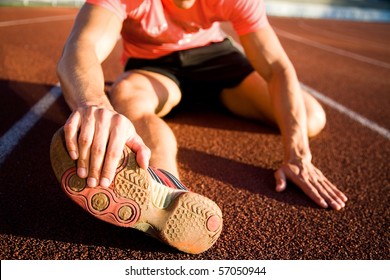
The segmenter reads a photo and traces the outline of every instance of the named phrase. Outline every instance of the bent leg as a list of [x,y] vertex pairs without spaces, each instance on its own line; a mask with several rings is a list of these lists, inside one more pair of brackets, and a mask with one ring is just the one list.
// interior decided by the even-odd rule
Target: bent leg
[[175,82],[163,75],[157,73],[139,70],[132,70],[134,71],[125,72],[113,86],[110,97],[113,106],[116,111],[126,116],[133,124],[137,132],[141,137],[145,143],[151,150],[152,154],[150,162],[151,165],[168,171],[178,178],[178,173],[176,160],[177,150],[177,143],[174,135],[172,131],[169,127],[161,118],[169,112],[172,108],[178,104],[181,98],[180,90]]
[[[260,121],[269,124],[276,125],[276,122],[267,85],[263,78],[257,73],[257,72],[253,72],[238,86],[231,89],[226,89],[222,92],[221,97],[222,102],[229,110],[235,114],[243,117]],[[326,123],[326,116],[322,107],[315,98],[306,91],[302,90],[307,116],[308,137],[312,137],[320,133]]]

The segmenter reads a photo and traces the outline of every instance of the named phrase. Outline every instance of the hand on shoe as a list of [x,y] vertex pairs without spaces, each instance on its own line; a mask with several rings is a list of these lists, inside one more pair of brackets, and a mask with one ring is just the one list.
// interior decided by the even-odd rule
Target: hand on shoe
[[95,106],[78,107],[69,117],[64,127],[66,145],[70,156],[73,160],[77,160],[77,173],[80,178],[87,178],[88,186],[93,187],[100,186],[107,187],[111,184],[125,144],[136,154],[136,159],[141,168],[147,169],[150,158],[150,151],[138,134],[137,134],[133,125],[128,118],[112,110]]
[[308,196],[321,207],[326,208],[329,206],[336,210],[339,210],[345,207],[345,202],[348,200],[344,193],[343,193],[324,176],[322,172],[318,169],[309,161],[300,160],[295,162],[285,164],[275,172],[276,186],[276,191],[280,192],[286,189],[287,183],[287,179],[291,180],[294,183]]

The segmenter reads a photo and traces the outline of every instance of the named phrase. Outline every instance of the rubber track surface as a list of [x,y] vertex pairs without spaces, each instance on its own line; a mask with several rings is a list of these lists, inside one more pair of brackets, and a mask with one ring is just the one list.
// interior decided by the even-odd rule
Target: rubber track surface
[[[346,208],[340,212],[320,209],[292,184],[283,194],[274,192],[273,172],[282,161],[281,138],[277,131],[262,125],[233,117],[221,108],[200,104],[181,108],[166,118],[177,137],[179,145],[178,158],[182,181],[194,191],[210,197],[223,209],[224,229],[220,238],[210,250],[197,256],[181,253],[135,230],[116,227],[92,217],[68,199],[62,191],[51,169],[49,155],[49,147],[52,135],[65,121],[70,112],[61,96],[12,151],[0,168],[0,259],[389,259],[389,207],[390,203],[389,164],[390,141],[326,105],[328,124],[323,133],[310,141],[315,164],[350,197]],[[388,130],[390,117],[390,69],[360,61],[283,36],[282,31],[322,44],[390,64],[390,24],[270,18],[295,66],[302,82]],[[53,21],[0,27],[0,135],[4,135],[26,112],[56,84],[55,66],[72,25],[72,18]],[[76,14],[76,9],[58,8],[0,8],[0,22],[15,20]],[[120,70],[120,43],[113,54],[103,65],[108,87]]]

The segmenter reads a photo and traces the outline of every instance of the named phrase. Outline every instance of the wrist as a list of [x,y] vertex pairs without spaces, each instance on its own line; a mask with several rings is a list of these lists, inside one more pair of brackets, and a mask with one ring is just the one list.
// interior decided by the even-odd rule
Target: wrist
[[287,163],[296,162],[311,161],[312,157],[311,151],[310,151],[308,138],[302,129],[294,129],[295,133],[290,137],[286,137],[286,135],[283,135],[284,151],[284,162]]
[[293,163],[295,164],[307,162],[311,162],[312,158],[311,150],[307,147],[303,147],[300,145],[298,146],[293,146],[286,150],[284,158],[284,163],[286,164]]
[[111,104],[106,96],[102,97],[96,97],[90,100],[86,100],[86,99],[79,102],[78,107],[90,107],[103,108],[111,110],[113,110],[113,108]]

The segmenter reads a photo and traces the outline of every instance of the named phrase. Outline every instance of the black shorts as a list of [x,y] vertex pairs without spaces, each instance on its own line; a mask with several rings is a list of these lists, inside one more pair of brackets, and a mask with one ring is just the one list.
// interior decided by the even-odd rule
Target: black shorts
[[182,92],[183,98],[193,97],[218,96],[221,91],[225,88],[232,88],[238,85],[254,70],[243,53],[233,46],[229,38],[217,43],[212,43],[206,46],[175,52],[165,56],[155,59],[144,59],[132,58],[128,59],[125,67],[125,71],[137,69],[151,71],[167,76],[177,83]]

